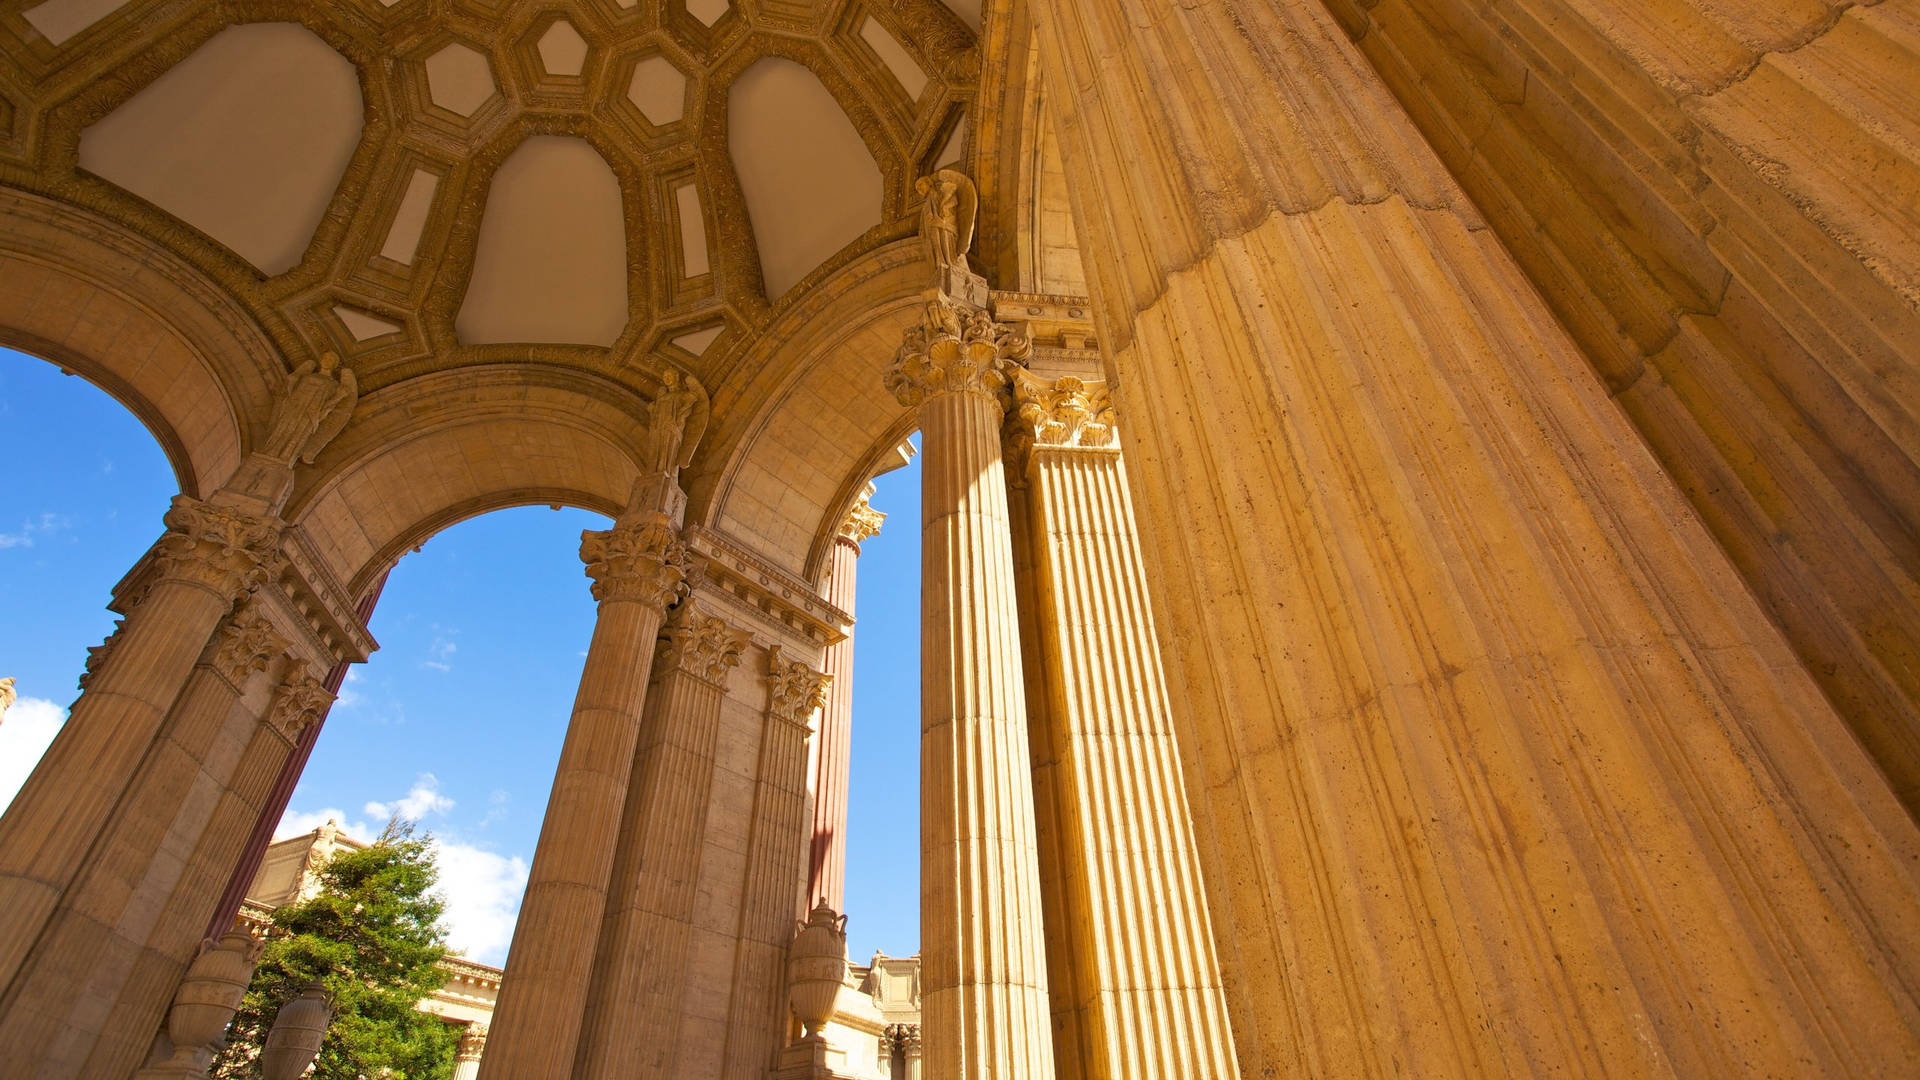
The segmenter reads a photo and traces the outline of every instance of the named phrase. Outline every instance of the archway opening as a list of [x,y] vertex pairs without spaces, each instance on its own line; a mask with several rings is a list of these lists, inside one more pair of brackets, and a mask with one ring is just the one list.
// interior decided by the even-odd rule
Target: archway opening
[[17,698],[0,719],[0,811],[5,809],[63,724],[90,649],[111,634],[116,616],[105,607],[111,590],[161,532],[161,518],[180,485],[157,439],[127,407],[98,387],[30,354],[0,347],[0,459],[9,463],[7,487],[0,511],[0,649],[0,678],[11,677]]

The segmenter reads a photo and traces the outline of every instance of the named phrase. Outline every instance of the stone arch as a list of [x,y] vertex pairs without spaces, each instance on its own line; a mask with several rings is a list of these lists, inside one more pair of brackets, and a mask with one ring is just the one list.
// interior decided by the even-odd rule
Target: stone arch
[[[638,438],[644,430],[637,398],[605,380],[557,368],[501,364],[424,376],[377,391],[362,402],[354,424],[322,456],[294,492],[285,512],[353,595],[359,596],[406,552],[453,523],[493,510],[520,505],[568,504],[614,516],[625,506],[637,473]],[[424,402],[442,402],[423,418]],[[445,405],[457,385],[460,401]]]
[[251,444],[255,426],[267,423],[273,389],[287,369],[264,332],[225,291],[166,249],[71,206],[18,191],[0,191],[0,341],[53,362],[101,387],[137,415],[164,449],[184,494],[201,498],[225,482]]
[[917,315],[926,269],[916,238],[894,242],[816,284],[801,303],[783,310],[766,331],[771,350],[736,370],[736,378],[714,389],[716,424],[686,485],[690,496],[689,518],[750,541],[761,553],[791,572],[817,578],[826,544],[855,491],[882,454],[911,430],[909,415],[884,389],[881,381],[907,326]]

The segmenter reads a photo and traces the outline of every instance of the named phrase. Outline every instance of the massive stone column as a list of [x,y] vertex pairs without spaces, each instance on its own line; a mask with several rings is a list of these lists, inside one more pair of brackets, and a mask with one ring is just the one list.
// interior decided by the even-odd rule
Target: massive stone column
[[667,606],[683,595],[687,558],[672,517],[655,509],[630,510],[611,530],[584,532],[581,551],[600,608],[508,958],[481,1073],[489,1077],[565,1077],[573,1072],[612,875],[655,646]]
[[697,595],[678,605],[660,642],[621,829],[619,843],[574,1075],[580,1079],[674,1077],[680,1017],[690,998],[689,949],[701,854],[708,840],[708,819],[726,680],[748,642],[748,635],[700,609]]
[[1900,1076],[1919,1054],[1920,837],[1901,805],[1528,284],[1319,3],[1226,0],[1176,7],[1149,0],[1033,0],[1043,64],[1115,389],[1144,545],[1242,1071],[1251,1076],[1744,1075],[1787,1068],[1807,1075]]
[[1064,963],[1071,975],[1052,981],[1052,1010],[1059,1058],[1084,1080],[1228,1080],[1238,1074],[1146,587],[1145,575],[1107,388],[1071,376],[1048,380],[1014,370],[1016,409],[1010,423],[1010,463],[1024,470],[1029,538],[1036,575],[1038,650],[1048,701],[1033,711],[1055,769],[1051,781],[1054,862],[1041,871],[1061,881],[1046,897],[1053,976]]
[[886,382],[902,403],[917,409],[923,438],[922,883],[923,1024],[933,1080],[985,1077],[1036,1080],[1053,1074],[1027,725],[1001,437],[1009,341],[986,313],[937,290],[929,294],[924,324],[910,330]]
[[[0,1031],[0,1059],[29,1064],[39,1076],[81,1075],[107,1013],[137,966],[145,968],[143,950],[200,833],[198,820],[220,794],[218,783],[190,798],[201,760],[222,732],[240,690],[229,681],[191,679],[205,652],[214,665],[228,650],[209,641],[236,603],[271,577],[281,526],[277,520],[180,496],[166,515],[167,531],[116,592],[115,606],[126,616],[108,643],[94,650],[83,692],[59,735],[0,821]],[[172,990],[163,964],[147,972],[154,983],[148,994],[162,1011]],[[191,956],[200,925],[185,932],[173,978]],[[76,996],[105,976],[113,985],[92,987],[103,999],[80,1011]],[[136,1040],[151,1038],[152,1024]],[[183,811],[197,820],[176,821]]]
[[[814,802],[806,905],[822,900],[835,911],[844,913],[846,842],[852,726],[852,693],[853,641],[851,631],[843,639],[827,648],[823,665],[830,682],[818,732],[809,745],[808,792]],[[885,517],[868,503],[873,491],[871,483],[837,531],[830,552],[826,600],[842,612],[853,613],[860,543],[877,535]]]

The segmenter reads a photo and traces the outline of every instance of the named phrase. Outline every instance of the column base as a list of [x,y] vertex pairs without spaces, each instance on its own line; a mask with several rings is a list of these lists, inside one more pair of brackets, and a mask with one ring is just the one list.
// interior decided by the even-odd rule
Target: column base
[[845,1065],[845,1053],[831,1047],[823,1037],[817,1035],[801,1039],[780,1052],[770,1080],[852,1080],[851,1074],[834,1070],[833,1064]]

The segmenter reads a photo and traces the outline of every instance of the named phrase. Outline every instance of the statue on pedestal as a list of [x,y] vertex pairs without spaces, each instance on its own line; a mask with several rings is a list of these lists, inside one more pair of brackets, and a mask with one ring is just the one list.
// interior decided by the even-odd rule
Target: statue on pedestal
[[979,197],[972,181],[962,173],[951,169],[943,169],[916,181],[916,190],[923,198],[920,220],[920,232],[922,243],[933,269],[933,285],[942,292],[972,300],[970,284],[974,277],[966,257],[973,239]]
[[312,464],[320,451],[344,428],[358,399],[357,379],[350,367],[343,366],[338,355],[328,351],[317,360],[306,360],[285,379],[275,404],[268,435],[259,452],[276,462]]
[[649,403],[647,429],[642,447],[643,457],[640,463],[643,473],[664,473],[673,478],[689,464],[707,426],[709,415],[707,395],[696,379],[669,367],[663,377],[663,390]]

